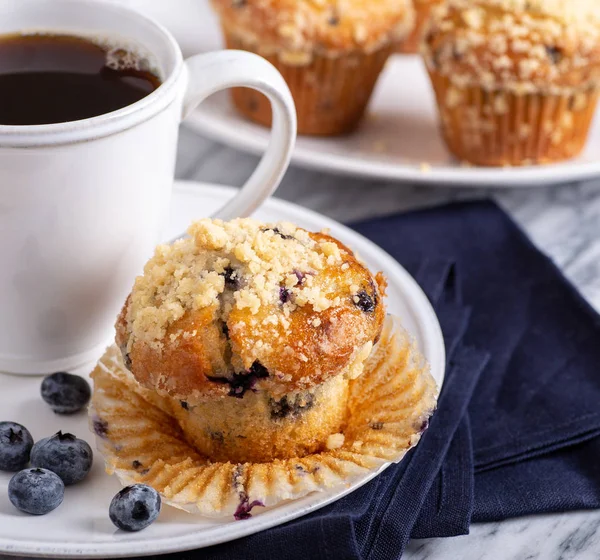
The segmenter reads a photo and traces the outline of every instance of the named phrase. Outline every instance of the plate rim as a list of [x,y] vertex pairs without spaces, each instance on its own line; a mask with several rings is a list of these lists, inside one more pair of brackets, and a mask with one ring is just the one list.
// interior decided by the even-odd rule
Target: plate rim
[[[45,558],[124,558],[156,554],[165,554],[203,548],[238,539],[280,525],[327,506],[367,483],[389,467],[392,463],[386,463],[357,482],[317,503],[310,503],[312,499],[323,494],[310,494],[291,503],[299,506],[283,516],[257,516],[243,523],[233,539],[226,532],[207,543],[198,542],[197,533],[191,532],[185,535],[156,537],[145,542],[135,541],[121,541],[108,543],[64,544],[37,542],[32,543],[16,542],[0,536],[0,553]],[[420,319],[419,323],[426,337],[425,341],[429,346],[431,371],[442,386],[445,372],[445,348],[440,324],[431,304],[412,276],[389,254],[368,239],[344,225],[326,216],[293,203],[272,197],[265,204],[276,210],[280,209],[284,215],[305,216],[311,220],[322,222],[325,227],[358,239],[359,243],[378,255],[378,259],[386,263],[386,271],[390,276],[390,282],[396,285],[405,294],[412,313]],[[210,197],[220,198],[235,195],[237,188],[193,181],[174,181],[173,194],[198,195],[199,188]]]

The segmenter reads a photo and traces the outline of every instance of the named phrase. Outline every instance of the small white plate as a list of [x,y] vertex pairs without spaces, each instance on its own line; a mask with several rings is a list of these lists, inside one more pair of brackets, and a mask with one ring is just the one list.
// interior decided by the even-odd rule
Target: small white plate
[[[245,521],[213,520],[190,515],[170,507],[164,507],[157,522],[141,533],[126,533],[116,530],[108,518],[108,507],[112,496],[121,488],[116,478],[105,474],[101,457],[97,454],[91,474],[83,483],[67,489],[64,502],[58,509],[45,516],[37,517],[21,514],[9,503],[6,490],[11,474],[0,472],[0,553],[50,557],[85,557],[102,558],[136,556],[165,553],[204,547],[236,539],[287,522],[333,502],[372,479],[377,473],[370,474],[351,487],[342,490],[311,494],[302,499],[264,510]],[[405,326],[415,337],[431,365],[433,375],[440,386],[444,378],[445,354],[442,336],[437,319],[426,297],[408,273],[391,257],[369,241],[334,221],[290,203],[270,199],[256,214],[258,218],[268,221],[289,220],[311,230],[330,228],[333,235],[357,251],[373,270],[383,270],[389,281],[387,306],[390,312],[401,317]],[[39,397],[40,378],[19,377],[0,374],[0,419],[20,422],[29,428],[36,440],[52,434],[61,429],[88,440],[94,447],[92,434],[88,431],[86,413],[81,413],[72,417],[54,415]],[[169,226],[164,237],[170,239],[183,231],[192,220],[209,214],[233,194],[234,189],[191,183],[176,183]],[[87,373],[91,367],[79,373]]]
[[[501,187],[545,186],[558,183],[582,180],[600,176],[600,116],[596,117],[585,152],[576,159],[559,164],[513,168],[486,168],[464,167],[449,154],[440,136],[433,93],[419,56],[397,56],[391,58],[379,82],[366,118],[354,134],[336,138],[299,137],[293,157],[293,163],[309,168],[343,174],[406,182],[448,186]],[[172,0],[168,3],[161,0],[111,0],[127,4],[157,19],[172,31],[186,55],[223,48],[218,21],[209,6],[208,0]],[[208,99],[186,119],[185,124],[201,133],[238,149],[260,154],[266,149],[269,134],[266,129],[243,119],[234,110],[226,93],[220,93]]]

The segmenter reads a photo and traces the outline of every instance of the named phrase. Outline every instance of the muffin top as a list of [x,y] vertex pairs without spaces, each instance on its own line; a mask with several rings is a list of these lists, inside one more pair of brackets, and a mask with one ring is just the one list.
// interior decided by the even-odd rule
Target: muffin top
[[426,62],[429,69],[451,78],[452,82],[459,87],[475,85],[491,90],[496,89],[510,90],[519,93],[547,92],[565,94],[596,86],[600,79],[600,3],[596,0],[451,0],[434,9],[423,48]]
[[308,63],[314,51],[333,54],[357,50],[370,52],[387,43],[399,41],[410,32],[414,23],[414,13],[411,0],[212,0],[213,5],[228,31],[237,35],[249,43],[257,45],[264,54],[277,53],[290,63]]
[[422,7],[420,6],[428,7],[432,5],[433,4],[439,4],[445,1],[446,0],[413,0],[413,4],[417,7]]
[[351,376],[360,371],[360,367],[380,333],[385,315],[383,301],[385,282],[381,274],[374,277],[349,249],[325,233],[310,233],[289,223],[266,224],[250,219],[239,219],[228,222],[206,219],[193,223],[188,230],[189,237],[158,248],[138,278],[117,322],[117,339],[126,364],[141,384],[185,401],[229,395],[241,397],[247,389],[262,388],[276,396],[310,388],[341,372]]

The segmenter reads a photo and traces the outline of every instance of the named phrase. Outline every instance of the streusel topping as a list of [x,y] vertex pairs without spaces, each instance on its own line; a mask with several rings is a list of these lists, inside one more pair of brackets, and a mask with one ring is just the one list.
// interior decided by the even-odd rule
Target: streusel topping
[[429,69],[451,78],[452,82],[459,88],[478,85],[490,90],[499,88],[525,94],[542,90],[562,94],[597,86],[600,81],[600,3],[595,0],[450,0],[434,10],[424,46],[424,54]]
[[181,318],[188,311],[220,306],[222,317],[225,321],[233,309],[247,309],[256,316],[262,305],[279,305],[283,319],[297,307],[309,305],[318,312],[341,304],[340,296],[332,296],[338,287],[332,283],[318,283],[313,280],[324,268],[343,264],[343,256],[339,246],[331,241],[314,241],[307,232],[289,223],[265,224],[252,219],[239,219],[227,222],[217,220],[203,219],[192,224],[188,230],[189,237],[168,245],[160,245],[134,284],[127,313],[128,329],[135,339],[153,344],[164,338],[169,325]]
[[315,51],[331,55],[358,49],[370,52],[389,42],[399,40],[409,33],[414,24],[414,11],[410,0],[211,0],[226,28],[246,41],[260,46],[263,52],[277,52],[291,63],[307,63]]

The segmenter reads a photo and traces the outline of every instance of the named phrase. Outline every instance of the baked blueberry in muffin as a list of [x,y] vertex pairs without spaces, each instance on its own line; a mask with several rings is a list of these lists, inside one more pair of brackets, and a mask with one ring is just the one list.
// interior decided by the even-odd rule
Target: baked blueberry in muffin
[[117,339],[126,365],[139,384],[172,401],[171,410],[189,441],[212,461],[263,462],[278,458],[299,457],[325,449],[329,437],[343,430],[347,408],[349,380],[357,377],[383,327],[385,284],[382,274],[373,276],[348,248],[325,233],[310,233],[289,223],[265,224],[248,218],[228,222],[207,219],[196,222],[188,229],[189,237],[168,245],[159,246],[137,280],[117,322]]

